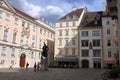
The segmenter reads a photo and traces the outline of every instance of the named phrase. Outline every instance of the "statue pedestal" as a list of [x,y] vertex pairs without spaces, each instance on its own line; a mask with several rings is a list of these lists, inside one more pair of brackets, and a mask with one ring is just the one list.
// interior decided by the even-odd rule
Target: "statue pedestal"
[[48,63],[47,58],[45,58],[41,57],[41,70],[43,71],[47,71],[48,69]]

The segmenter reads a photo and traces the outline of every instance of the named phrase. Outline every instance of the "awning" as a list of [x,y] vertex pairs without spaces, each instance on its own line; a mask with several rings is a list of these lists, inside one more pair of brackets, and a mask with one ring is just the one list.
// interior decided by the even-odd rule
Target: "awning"
[[76,57],[63,57],[59,58],[56,58],[53,60],[58,61],[70,62],[74,62],[78,61],[78,58]]
[[115,60],[104,60],[104,64],[115,64]]

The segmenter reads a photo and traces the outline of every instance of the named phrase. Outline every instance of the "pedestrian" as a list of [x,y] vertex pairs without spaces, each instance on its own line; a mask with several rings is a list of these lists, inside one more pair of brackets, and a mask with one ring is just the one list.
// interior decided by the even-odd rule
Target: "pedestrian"
[[28,67],[29,65],[27,61],[26,66],[26,70],[28,70]]
[[34,68],[35,73],[36,71],[36,66],[37,66],[35,61]]
[[37,72],[40,70],[40,66],[38,62],[37,67]]

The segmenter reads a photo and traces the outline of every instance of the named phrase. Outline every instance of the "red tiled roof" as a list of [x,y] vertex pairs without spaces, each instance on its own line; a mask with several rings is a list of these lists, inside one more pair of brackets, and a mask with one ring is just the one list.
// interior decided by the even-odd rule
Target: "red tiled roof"
[[78,9],[67,14],[58,20],[58,21],[62,20],[66,20],[67,15],[68,16],[72,19],[73,19],[73,16],[77,16],[75,17],[79,18],[83,10],[83,8],[79,9]]
[[36,19],[31,16],[25,13],[24,12],[17,9],[13,7],[17,13],[18,13],[23,16],[32,20],[34,20]]

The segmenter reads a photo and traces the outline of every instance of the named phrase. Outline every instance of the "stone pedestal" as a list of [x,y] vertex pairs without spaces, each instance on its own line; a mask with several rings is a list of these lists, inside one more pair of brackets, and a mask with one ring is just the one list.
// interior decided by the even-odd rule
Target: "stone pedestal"
[[47,58],[43,57],[45,58],[41,57],[41,70],[43,71],[47,71],[48,69],[48,63]]

